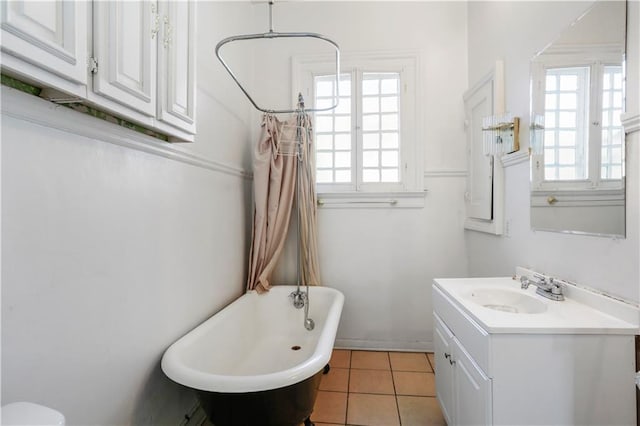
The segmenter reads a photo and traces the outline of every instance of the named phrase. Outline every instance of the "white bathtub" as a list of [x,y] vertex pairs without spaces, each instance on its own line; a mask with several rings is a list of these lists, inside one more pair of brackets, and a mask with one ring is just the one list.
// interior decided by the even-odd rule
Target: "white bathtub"
[[[191,331],[168,348],[162,359],[162,370],[173,381],[197,390],[220,393],[244,393],[277,389],[298,383],[315,375],[329,362],[344,301],[344,295],[335,289],[324,287],[310,287],[310,304],[309,317],[315,321],[315,330],[307,331],[304,326],[304,309],[294,308],[289,294],[295,290],[296,286],[275,286],[265,294],[247,293]],[[300,346],[299,350],[291,349]]]

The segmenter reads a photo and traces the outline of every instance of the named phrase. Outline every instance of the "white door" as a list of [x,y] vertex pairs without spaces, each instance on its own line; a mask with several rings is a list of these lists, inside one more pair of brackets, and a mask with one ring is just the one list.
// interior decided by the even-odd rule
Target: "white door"
[[440,319],[437,315],[434,314],[435,323],[434,336],[435,352],[434,350],[435,366],[436,394],[446,421],[450,425],[456,424],[453,417],[454,412],[453,389],[453,366],[451,342],[453,338],[453,334]]
[[461,426],[470,425],[468,426],[492,425],[491,394],[491,381],[472,360],[468,353],[467,353],[454,336],[452,342],[454,369],[455,413],[455,424]]
[[94,56],[97,63],[97,70],[93,78],[93,91],[149,116],[155,116],[156,108],[156,80],[158,32],[161,24],[156,2],[144,1],[94,1]]
[[[41,1],[15,0],[0,2],[1,44],[2,51],[74,83],[87,84],[87,1]],[[15,68],[16,73],[22,71]]]
[[493,115],[493,80],[489,80],[474,92],[469,98],[465,99],[465,111],[467,119],[468,176],[467,195],[467,216],[474,219],[493,220],[493,157],[484,155],[483,148],[482,121],[484,117]]
[[196,1],[179,2],[175,1],[163,1],[159,3],[160,17],[160,26],[158,50],[158,100],[157,115],[158,119],[195,135],[195,28],[196,22],[195,17]]

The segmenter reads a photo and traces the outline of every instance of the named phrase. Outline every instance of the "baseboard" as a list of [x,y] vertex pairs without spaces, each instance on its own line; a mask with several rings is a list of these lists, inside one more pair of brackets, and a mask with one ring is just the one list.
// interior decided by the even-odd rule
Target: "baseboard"
[[378,351],[393,351],[416,352],[434,352],[434,341],[414,341],[410,342],[402,341],[382,341],[353,339],[336,339],[334,346],[337,349],[371,350]]

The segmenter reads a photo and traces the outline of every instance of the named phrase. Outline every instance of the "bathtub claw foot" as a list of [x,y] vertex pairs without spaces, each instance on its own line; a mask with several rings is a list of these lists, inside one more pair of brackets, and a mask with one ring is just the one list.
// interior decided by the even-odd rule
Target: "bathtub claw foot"
[[325,375],[329,373],[330,371],[330,364],[326,364],[323,370],[323,374]]
[[304,425],[307,426],[315,426],[315,423],[312,422],[310,418],[311,417],[307,417],[304,421]]

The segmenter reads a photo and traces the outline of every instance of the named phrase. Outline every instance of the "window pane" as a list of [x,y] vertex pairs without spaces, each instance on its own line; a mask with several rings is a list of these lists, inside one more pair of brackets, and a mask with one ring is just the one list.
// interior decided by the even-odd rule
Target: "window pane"
[[398,79],[384,79],[382,80],[381,81],[381,93],[384,94],[394,94],[398,93],[398,89],[399,81]]
[[343,75],[339,83],[339,92],[341,97],[344,96],[350,96],[351,94],[351,82],[350,77],[346,79],[346,75]]
[[333,167],[333,154],[330,152],[316,152],[316,164],[317,168],[329,168]]
[[559,152],[559,164],[566,165],[571,165],[575,163],[575,150],[573,149],[560,149]]
[[363,151],[363,166],[366,167],[378,167],[379,165],[379,155],[378,157],[379,152],[377,151]]
[[398,115],[396,114],[386,114],[381,116],[381,129],[384,130],[397,130],[398,128]]
[[380,182],[380,174],[378,169],[363,169],[363,182]]
[[345,169],[340,169],[335,171],[335,182],[342,183],[350,183],[351,181],[351,170]]
[[[330,80],[321,79],[316,81],[316,85],[315,89],[316,97],[334,97],[333,87],[334,89],[334,82]],[[335,77],[330,77],[333,78]]]
[[399,142],[398,133],[383,133],[382,136],[382,148],[398,148],[399,146]]
[[380,123],[379,122],[379,115],[363,115],[363,130],[366,131],[375,131],[379,130]]
[[557,90],[557,79],[556,75],[547,75],[546,77],[545,90],[549,91],[553,91]]
[[544,158],[546,163],[551,164],[556,163],[555,152],[557,151],[554,149],[545,149],[544,154]]
[[[321,99],[318,99],[316,102],[315,108],[322,109],[326,108],[330,108],[333,104],[333,99],[335,98],[325,98]],[[321,114],[323,112],[317,112]]]
[[375,149],[379,148],[379,139],[380,137],[378,133],[367,133],[363,134],[363,149]]
[[557,107],[557,95],[555,94],[551,94],[547,93],[545,97],[545,108],[548,109],[556,109]]
[[333,182],[333,175],[332,170],[317,170],[316,173],[316,181],[319,183],[329,183]]
[[556,144],[555,139],[555,131],[545,131],[544,136],[544,147],[553,146]]
[[399,176],[398,169],[382,169],[381,172],[381,181],[384,182],[399,182]]
[[351,138],[350,134],[346,133],[347,134],[336,134],[334,138],[335,149],[338,150],[351,150]]
[[560,168],[559,171],[558,178],[561,180],[575,180],[576,178],[575,168],[569,168],[563,167],[565,168]]
[[333,130],[333,117],[329,116],[316,116],[315,121],[315,131],[318,132],[332,132]]
[[395,151],[382,151],[381,156],[381,165],[384,167],[397,167],[398,165],[398,151],[393,150]]
[[335,119],[335,124],[334,124],[336,133],[337,132],[346,132],[350,131],[351,124],[351,120],[350,116],[336,116]]
[[331,150],[333,147],[333,137],[330,135],[317,135],[315,142],[317,151],[318,150]]
[[363,97],[362,101],[363,107],[362,105],[363,113],[375,113],[379,112],[379,97],[375,96],[376,97]]
[[560,94],[559,103],[559,108],[562,109],[570,109],[575,110],[577,105],[577,102],[576,97],[577,99],[576,93],[562,93]]
[[335,155],[335,167],[338,168],[350,167],[351,163],[351,152],[347,151],[342,151],[340,152],[336,152]]
[[339,105],[335,108],[334,112],[337,114],[351,114],[351,102],[349,98],[346,98],[340,97]]
[[398,110],[398,98],[395,96],[390,97],[386,96],[388,97],[382,97],[380,98],[381,106],[381,112],[397,112]]
[[576,143],[576,135],[575,131],[560,131],[558,132],[559,140],[559,145],[562,146],[570,146],[575,147]]
[[577,90],[578,83],[578,79],[577,75],[572,75],[568,74],[570,75],[560,75],[560,90],[565,91],[573,91]]
[[363,95],[378,95],[379,93],[379,82],[376,78],[375,80],[363,80],[362,85]]
[[559,114],[559,127],[568,128],[575,128],[576,126],[576,113],[574,112],[567,112],[561,111]]
[[545,126],[548,128],[552,128],[556,127],[556,116],[555,112],[547,112],[545,115]]

